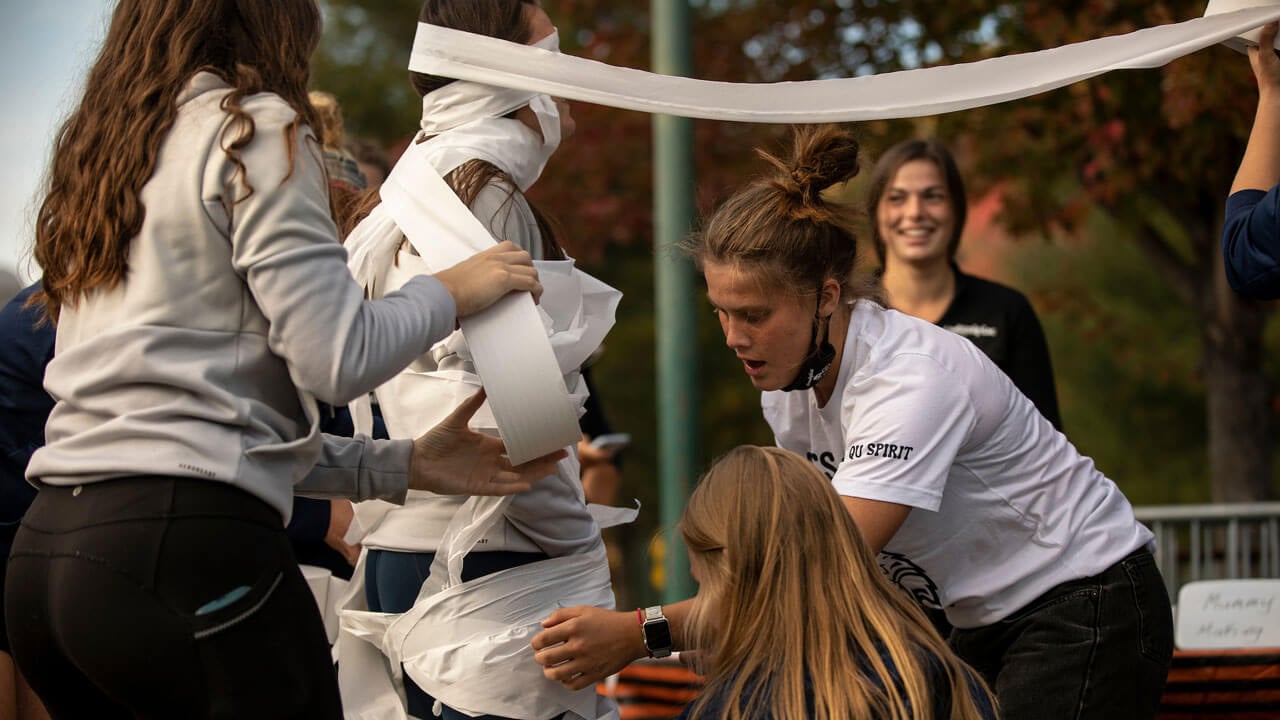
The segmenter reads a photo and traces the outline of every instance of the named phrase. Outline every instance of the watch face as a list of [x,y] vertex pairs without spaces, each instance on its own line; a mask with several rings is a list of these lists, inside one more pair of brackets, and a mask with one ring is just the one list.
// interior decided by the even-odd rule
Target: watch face
[[662,620],[646,622],[643,627],[645,643],[647,647],[651,652],[659,650],[663,650],[671,648],[672,644],[669,622],[664,619]]

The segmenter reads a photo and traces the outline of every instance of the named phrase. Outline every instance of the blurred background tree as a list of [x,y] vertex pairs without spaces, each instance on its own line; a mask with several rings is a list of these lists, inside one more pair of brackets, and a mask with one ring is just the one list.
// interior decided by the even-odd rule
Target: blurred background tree
[[[880,150],[910,135],[935,135],[957,152],[975,205],[961,260],[970,271],[1010,283],[1030,294],[1049,335],[1068,436],[1138,503],[1245,501],[1274,497],[1273,458],[1277,332],[1270,305],[1242,302],[1226,290],[1217,243],[1224,202],[1251,121],[1256,93],[1246,58],[1221,47],[1202,51],[1158,70],[1117,72],[1026,100],[937,118],[861,124],[868,168]],[[1200,16],[1203,2],[1132,0],[925,3],[921,0],[793,0],[692,0],[695,75],[703,79],[764,82],[869,74],[1041,49]],[[647,510],[624,531],[635,603],[653,597],[645,554],[657,515],[655,447],[651,127],[645,114],[575,103],[578,134],[559,151],[530,197],[563,224],[565,245],[586,269],[626,293],[605,352],[593,372],[612,424],[634,436],[625,460],[623,497],[638,497]],[[415,28],[418,0],[323,0],[327,31],[314,63],[313,86],[335,93],[342,103],[349,133],[401,148],[417,127],[419,105],[404,70]],[[697,304],[703,464],[739,443],[772,443],[754,393],[723,344],[708,304]],[[649,68],[649,5],[641,0],[543,0],[560,33],[563,51],[616,65]],[[783,148],[786,127],[697,121],[695,143],[699,209],[705,212],[760,169],[752,147]],[[862,187],[856,179],[843,193],[855,205]]]

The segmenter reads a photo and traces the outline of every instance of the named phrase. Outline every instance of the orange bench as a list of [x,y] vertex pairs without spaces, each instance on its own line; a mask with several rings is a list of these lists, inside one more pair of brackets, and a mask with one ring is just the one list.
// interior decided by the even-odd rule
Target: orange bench
[[597,693],[613,698],[617,704],[621,720],[667,720],[677,717],[688,703],[696,698],[702,687],[702,678],[676,661],[641,660],[632,663],[626,667],[610,682],[597,684]]
[[[1209,717],[1224,720],[1280,720],[1280,649],[1248,650],[1175,651],[1158,720],[1204,720]],[[646,660],[633,663],[622,670],[614,682],[598,684],[597,691],[616,700],[621,720],[667,720],[677,717],[686,705],[697,697],[702,685],[702,678],[676,662]]]
[[1257,650],[1219,650],[1175,651],[1166,689],[1162,699],[1159,720],[1183,720],[1213,718],[1236,720],[1275,720],[1280,717],[1280,648]]

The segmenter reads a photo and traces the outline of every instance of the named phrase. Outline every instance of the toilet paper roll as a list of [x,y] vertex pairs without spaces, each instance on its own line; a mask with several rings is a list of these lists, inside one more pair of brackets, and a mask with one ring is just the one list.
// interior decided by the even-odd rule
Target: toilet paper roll
[[[529,293],[513,293],[485,310],[459,321],[488,398],[488,402],[511,462],[518,465],[575,443],[581,436],[575,408],[541,319]],[[381,188],[382,205],[434,273],[443,270],[495,244],[495,240],[424,158],[407,157],[397,164]],[[419,146],[410,146],[405,155],[420,152]]]

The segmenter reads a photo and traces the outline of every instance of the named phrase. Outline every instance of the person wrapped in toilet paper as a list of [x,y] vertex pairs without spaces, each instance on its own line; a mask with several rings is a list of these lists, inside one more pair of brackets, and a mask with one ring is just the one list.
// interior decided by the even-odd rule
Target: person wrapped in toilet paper
[[[613,608],[613,594],[599,525],[584,499],[576,455],[572,454],[533,489],[504,503],[412,492],[402,508],[376,501],[359,504],[355,512],[364,550],[343,609],[339,645],[340,684],[348,717],[375,718],[486,716],[543,720],[558,716],[596,718],[613,710],[590,690],[574,692],[544,678],[528,644],[545,614],[566,602]],[[457,197],[431,198],[431,204],[463,202],[494,238],[512,241],[529,251],[543,274],[544,292],[539,309],[571,399],[580,412],[588,392],[578,370],[610,329],[621,293],[577,270],[560,249],[549,225],[522,195],[537,179],[549,158],[575,127],[567,105],[550,97],[414,73],[412,82],[424,99],[421,131],[400,162],[427,164],[444,178]],[[465,336],[459,330],[374,392],[391,437],[414,437],[481,386]],[[432,262],[432,247],[408,242],[382,205],[372,209],[347,240],[353,273],[371,298],[390,292]],[[538,3],[519,0],[427,0],[420,20],[557,50],[559,37]],[[471,428],[496,433],[497,424],[486,403],[472,420]],[[597,514],[624,521],[635,515],[596,509]]]

